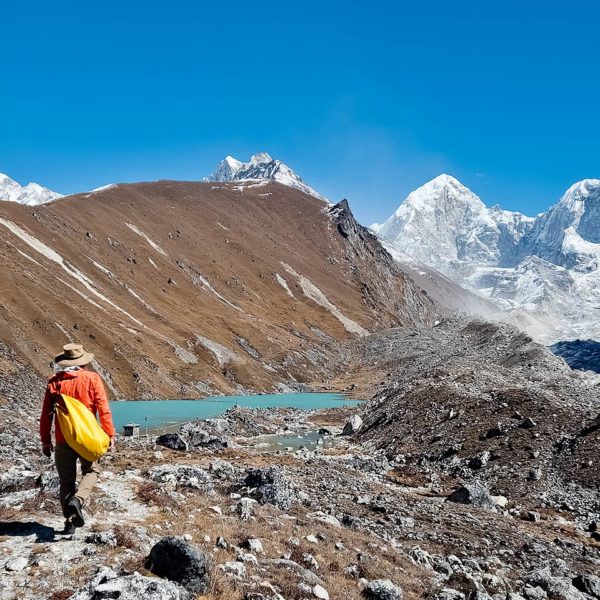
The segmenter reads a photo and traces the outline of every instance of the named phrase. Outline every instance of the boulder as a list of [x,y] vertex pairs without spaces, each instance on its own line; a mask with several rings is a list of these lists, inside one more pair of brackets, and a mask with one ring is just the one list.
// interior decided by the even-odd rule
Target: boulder
[[155,482],[176,487],[186,487],[196,489],[202,492],[207,493],[211,492],[213,488],[210,476],[201,468],[190,465],[176,465],[165,464],[152,467],[147,471],[148,477]]
[[495,509],[496,504],[485,487],[480,482],[475,482],[464,485],[458,488],[447,497],[446,501],[455,503],[464,504],[486,509],[493,510]]
[[207,555],[192,546],[181,538],[171,537],[165,537],[152,547],[147,562],[147,566],[152,573],[178,583],[191,594],[202,594],[207,591],[209,583],[210,561]]
[[271,504],[283,510],[288,510],[292,503],[293,497],[292,491],[288,482],[278,467],[272,466],[263,468],[250,469],[245,480],[245,484],[250,488],[254,488],[253,496],[262,504]]
[[600,577],[593,575],[579,575],[574,578],[572,582],[574,587],[588,595],[595,598],[600,599]]
[[104,568],[88,585],[77,591],[71,596],[71,600],[96,600],[106,598],[117,598],[121,600],[137,600],[142,597],[146,600],[191,600],[190,596],[186,590],[174,583],[156,578],[143,576],[137,573],[119,577],[113,570]]
[[350,419],[344,426],[342,433],[342,435],[351,435],[359,431],[363,424],[362,418],[358,415],[353,415]]
[[155,444],[163,446],[174,450],[181,451],[188,451],[188,445],[181,436],[177,433],[167,433],[161,435],[157,438]]
[[389,580],[373,580],[367,584],[363,591],[363,596],[369,600],[402,600],[403,596],[403,592],[402,589]]

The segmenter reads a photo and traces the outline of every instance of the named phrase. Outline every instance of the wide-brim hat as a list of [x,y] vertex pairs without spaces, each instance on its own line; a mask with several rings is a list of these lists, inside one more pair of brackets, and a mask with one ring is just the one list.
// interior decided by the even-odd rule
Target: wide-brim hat
[[94,358],[94,354],[86,352],[81,344],[76,344],[73,343],[63,346],[63,352],[55,357],[54,362],[56,365],[64,367],[75,366],[83,366],[89,364]]

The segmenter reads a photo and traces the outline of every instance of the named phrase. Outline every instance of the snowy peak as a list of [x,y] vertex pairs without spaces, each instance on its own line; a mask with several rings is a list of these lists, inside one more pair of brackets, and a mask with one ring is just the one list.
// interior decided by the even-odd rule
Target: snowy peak
[[214,172],[203,180],[211,182],[229,182],[251,180],[260,180],[275,181],[287,186],[292,187],[327,202],[326,198],[303,181],[293,170],[280,160],[274,159],[266,152],[261,152],[251,156],[250,160],[245,163],[229,156],[219,162]]
[[600,340],[600,322],[597,317],[600,298],[600,179],[587,179],[573,184],[556,204],[547,211],[533,218],[495,206],[488,208],[479,197],[453,177],[443,174],[428,182],[411,193],[385,223],[371,227],[392,255],[401,262],[414,259],[441,272],[456,282],[476,292],[516,315],[520,323],[544,341],[594,335]]
[[391,243],[401,251],[449,276],[457,269],[461,270],[466,262],[477,261],[486,264],[499,264],[507,261],[517,245],[523,233],[531,224],[531,219],[519,213],[514,213],[497,208],[489,209],[475,193],[455,178],[447,174],[441,174],[409,194],[392,216],[383,225],[375,224],[371,229],[385,241]]
[[36,183],[32,183],[22,186],[17,182],[4,174],[0,173],[0,201],[11,201],[30,206],[34,206],[46,203],[61,197],[61,195]]

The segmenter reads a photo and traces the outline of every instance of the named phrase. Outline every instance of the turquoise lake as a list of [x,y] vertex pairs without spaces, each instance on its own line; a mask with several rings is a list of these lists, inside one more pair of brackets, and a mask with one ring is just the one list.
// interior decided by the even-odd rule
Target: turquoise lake
[[252,408],[289,407],[308,410],[360,404],[360,401],[350,400],[338,393],[298,393],[296,394],[271,394],[248,396],[224,396],[195,400],[115,401],[111,402],[111,409],[115,426],[118,432],[122,433],[123,424],[136,423],[143,429],[157,429],[175,425],[182,422],[216,417],[235,405]]

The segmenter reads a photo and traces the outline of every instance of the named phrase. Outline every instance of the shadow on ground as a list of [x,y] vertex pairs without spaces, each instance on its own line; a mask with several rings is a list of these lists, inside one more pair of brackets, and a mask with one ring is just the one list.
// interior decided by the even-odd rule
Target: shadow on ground
[[0,523],[0,535],[12,537],[26,537],[36,535],[36,542],[44,542],[53,541],[56,533],[54,528],[36,522],[4,521]]

